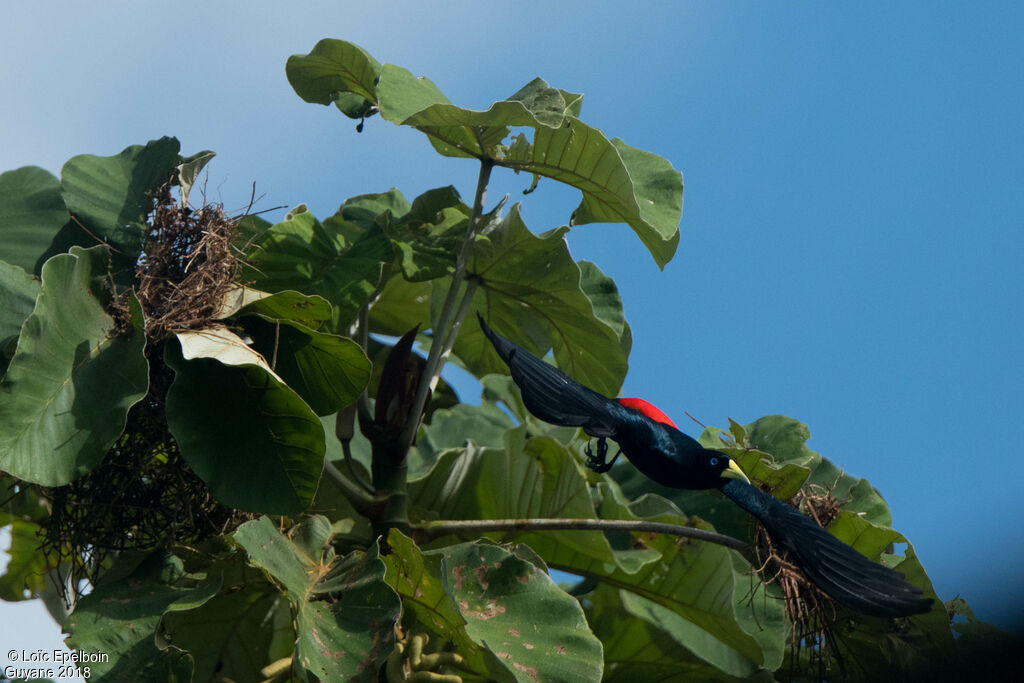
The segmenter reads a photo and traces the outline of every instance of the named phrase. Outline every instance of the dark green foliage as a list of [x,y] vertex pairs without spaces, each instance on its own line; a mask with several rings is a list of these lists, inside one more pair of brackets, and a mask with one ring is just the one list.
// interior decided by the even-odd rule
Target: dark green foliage
[[[734,506],[708,493],[661,490],[625,466],[600,476],[582,467],[584,441],[573,431],[533,419],[476,325],[461,323],[477,310],[498,330],[604,394],[615,396],[626,374],[631,335],[615,285],[594,264],[572,260],[564,236],[570,229],[601,220],[631,228],[662,267],[678,246],[683,178],[665,159],[634,148],[580,121],[582,97],[536,79],[483,112],[457,107],[433,84],[343,41],[327,39],[287,62],[287,78],[299,96],[361,120],[372,116],[421,131],[439,153],[480,164],[482,178],[471,204],[445,183],[409,201],[397,189],[345,199],[336,214],[318,219],[302,204],[272,226],[256,216],[226,220],[217,263],[204,262],[201,230],[183,235],[175,278],[205,267],[230,276],[188,311],[155,320],[141,264],[154,254],[159,218],[191,231],[188,191],[212,151],[181,157],[177,140],[165,137],[110,157],[74,156],[58,178],[30,167],[0,175],[0,524],[12,528],[11,562],[0,581],[0,598],[38,597],[46,588],[42,574],[62,561],[96,583],[63,624],[72,647],[107,652],[112,662],[92,670],[90,680],[378,680],[433,675],[438,681],[771,680],[773,675],[840,680],[911,672],[992,634],[971,616],[954,642],[945,608],[899,623],[843,612],[822,615],[826,647],[811,651],[796,646],[777,590],[741,553],[713,543],[639,531],[529,529],[534,518],[663,522],[751,539],[751,527]],[[789,417],[769,416],[749,425],[705,431],[701,443],[725,451],[780,498],[790,499],[809,486],[829,487],[838,513],[829,531],[870,557],[894,566],[934,596],[913,548],[891,529],[889,509],[874,489],[806,448],[807,427]],[[190,486],[161,493],[205,523],[143,534],[144,515],[124,529],[117,514],[92,520],[126,540],[106,559],[60,535],[48,508],[66,487],[112,463],[112,449],[144,472],[187,473]],[[563,226],[537,235],[524,224],[519,207],[485,207],[486,179],[505,168],[568,184],[583,194]],[[437,374],[450,359],[482,381],[481,405],[460,402]],[[432,526],[448,520],[524,520],[526,528],[479,532]],[[547,576],[549,566],[582,578],[568,593]],[[385,373],[393,337],[409,335]],[[40,551],[35,534],[55,534]]]

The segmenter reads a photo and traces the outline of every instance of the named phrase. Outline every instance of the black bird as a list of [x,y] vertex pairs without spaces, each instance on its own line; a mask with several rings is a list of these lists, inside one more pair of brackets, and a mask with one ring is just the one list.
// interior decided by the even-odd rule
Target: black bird
[[[840,603],[875,617],[897,617],[928,612],[933,599],[921,596],[922,590],[904,581],[904,575],[872,561],[831,534],[795,508],[752,485],[737,463],[721,452],[705,448],[678,429],[666,415],[645,400],[633,398],[610,399],[568,377],[564,373],[492,330],[478,313],[481,327],[510,370],[513,380],[519,386],[525,406],[533,415],[554,425],[582,427],[587,434],[598,439],[596,456],[588,449],[587,465],[598,472],[608,471],[619,454],[624,454],[639,471],[659,484],[679,489],[717,489],[761,522],[772,539],[788,551],[810,581]],[[606,461],[607,439],[615,440],[621,449],[611,461]]]

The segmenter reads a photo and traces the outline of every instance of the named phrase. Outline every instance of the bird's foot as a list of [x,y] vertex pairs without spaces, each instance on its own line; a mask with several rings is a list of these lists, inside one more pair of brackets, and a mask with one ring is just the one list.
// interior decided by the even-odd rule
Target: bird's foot
[[585,451],[587,457],[585,465],[597,473],[604,473],[609,471],[621,453],[621,448],[611,461],[606,461],[608,449],[607,441],[604,437],[600,437],[597,443],[597,452],[596,457],[588,444]]

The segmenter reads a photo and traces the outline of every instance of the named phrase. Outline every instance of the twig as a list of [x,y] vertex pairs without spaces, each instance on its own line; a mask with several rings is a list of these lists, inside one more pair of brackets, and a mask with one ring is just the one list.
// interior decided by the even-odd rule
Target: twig
[[499,531],[518,531],[585,530],[608,531],[612,530],[655,533],[680,536],[717,544],[746,553],[752,549],[748,543],[726,535],[686,526],[658,522],[640,521],[566,518],[541,518],[537,519],[470,520],[447,520],[426,522],[413,527],[414,535],[427,540],[446,535],[453,535]]

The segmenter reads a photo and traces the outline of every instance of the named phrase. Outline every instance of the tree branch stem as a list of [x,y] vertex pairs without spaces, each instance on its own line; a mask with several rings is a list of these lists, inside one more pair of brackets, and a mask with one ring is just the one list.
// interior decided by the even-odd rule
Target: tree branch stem
[[588,530],[607,531],[611,530],[667,534],[700,540],[720,545],[746,553],[750,551],[750,544],[727,535],[686,526],[656,522],[624,520],[582,519],[572,518],[542,518],[538,519],[466,520],[446,520],[426,522],[413,527],[414,538],[419,542],[447,535],[476,534],[497,531],[517,531],[521,532],[563,530]]

